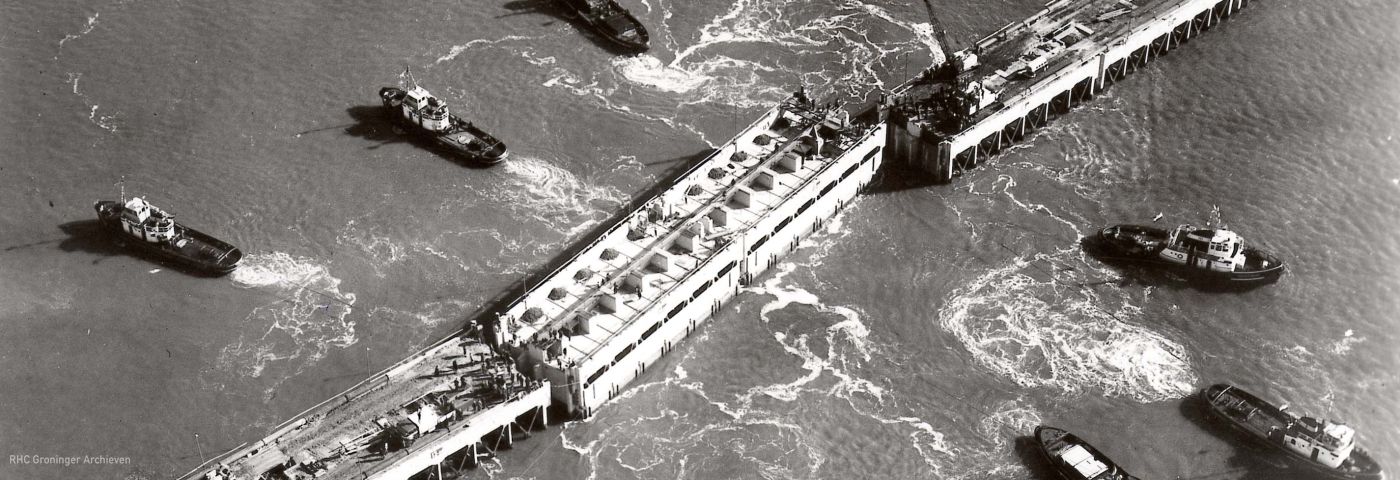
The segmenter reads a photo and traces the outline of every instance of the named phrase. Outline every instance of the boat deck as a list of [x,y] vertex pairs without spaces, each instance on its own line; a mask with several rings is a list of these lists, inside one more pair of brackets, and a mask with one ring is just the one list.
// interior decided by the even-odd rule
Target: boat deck
[[238,249],[224,242],[212,238],[202,233],[177,224],[176,229],[176,238],[170,245],[182,255],[215,265],[223,265],[235,263],[242,257]]
[[501,142],[497,139],[478,128],[472,123],[450,115],[451,128],[438,134],[438,139],[461,148],[486,153],[496,149]]
[[1281,413],[1266,406],[1258,404],[1259,400],[1235,394],[1234,390],[1230,389],[1212,396],[1208,401],[1221,413],[1235,420],[1240,427],[1248,429],[1263,437],[1273,430],[1286,428],[1286,422],[1280,417]]

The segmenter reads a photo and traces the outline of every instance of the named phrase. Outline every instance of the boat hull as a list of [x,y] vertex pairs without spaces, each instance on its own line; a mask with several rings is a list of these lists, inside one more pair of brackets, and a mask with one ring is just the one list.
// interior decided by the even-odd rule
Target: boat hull
[[1228,424],[1232,430],[1254,442],[1288,459],[1290,464],[1331,478],[1350,480],[1384,480],[1384,473],[1378,463],[1373,460],[1368,453],[1358,447],[1353,450],[1348,460],[1340,468],[1334,468],[1315,462],[1299,453],[1289,449],[1270,435],[1272,429],[1286,424],[1293,417],[1276,406],[1232,385],[1226,384],[1216,384],[1201,391],[1200,398],[1210,418]]
[[[573,12],[581,17],[595,31],[613,44],[631,53],[641,53],[649,50],[649,34],[641,22],[629,11],[623,8],[612,0],[606,1],[612,11],[608,13],[595,12],[590,6],[588,0],[559,0]],[[629,36],[624,33],[629,27],[633,34]]]
[[114,201],[99,201],[94,204],[100,224],[124,245],[151,256],[163,262],[193,273],[216,276],[228,274],[237,268],[243,255],[239,249],[223,241],[198,231],[176,223],[176,237],[170,242],[153,243],[133,237],[124,230],[120,219],[122,203]]
[[404,90],[394,87],[384,87],[379,93],[386,113],[394,123],[404,128],[406,132],[419,138],[432,142],[434,146],[460,160],[468,162],[490,165],[502,163],[508,158],[508,152],[505,144],[473,124],[453,115],[449,115],[451,129],[445,132],[433,132],[406,119],[395,102],[404,96]]
[[[1105,455],[1083,440],[1063,429],[1041,425],[1034,430],[1034,439],[1037,449],[1045,460],[1050,464],[1060,478],[1067,480],[1087,480],[1091,478],[1095,480],[1139,480],[1127,473]],[[1060,456],[1055,451],[1069,448],[1071,446],[1078,446],[1088,453],[1090,458],[1100,463],[1103,468],[1100,472],[1091,476],[1087,476]]]
[[1198,283],[1217,285],[1253,286],[1276,282],[1285,271],[1285,264],[1272,254],[1257,248],[1245,247],[1243,251],[1247,261],[1244,266],[1233,271],[1224,272],[1192,267],[1161,258],[1159,254],[1163,249],[1170,234],[1167,229],[1137,225],[1116,225],[1099,230],[1095,235],[1085,239],[1085,248],[1089,253],[1106,262],[1143,265],[1170,271],[1180,274]]

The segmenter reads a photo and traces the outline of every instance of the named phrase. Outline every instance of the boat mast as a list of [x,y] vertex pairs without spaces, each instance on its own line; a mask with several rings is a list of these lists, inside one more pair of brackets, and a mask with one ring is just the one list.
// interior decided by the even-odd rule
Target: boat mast
[[400,76],[407,76],[414,88],[418,88],[418,85],[416,81],[411,72],[411,66],[406,66],[404,73]]

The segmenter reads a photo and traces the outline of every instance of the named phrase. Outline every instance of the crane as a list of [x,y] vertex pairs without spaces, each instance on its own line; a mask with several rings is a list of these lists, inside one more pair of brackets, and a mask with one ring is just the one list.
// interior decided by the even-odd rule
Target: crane
[[[931,0],[923,0],[936,41],[943,56],[942,63],[929,72],[932,82],[945,85],[933,98],[933,103],[945,111],[952,113],[949,117],[959,131],[965,126],[971,101],[965,97],[963,80],[961,73],[968,65],[964,64],[967,59],[955,52],[947,37],[946,31],[941,22],[935,14]],[[975,60],[971,60],[970,65],[975,65]]]
[[934,8],[929,0],[922,0],[925,6],[928,14],[930,25],[934,33],[936,41],[943,57],[943,64],[947,65],[951,63],[953,59],[953,51],[950,43],[947,39],[946,31],[942,24],[934,13]]

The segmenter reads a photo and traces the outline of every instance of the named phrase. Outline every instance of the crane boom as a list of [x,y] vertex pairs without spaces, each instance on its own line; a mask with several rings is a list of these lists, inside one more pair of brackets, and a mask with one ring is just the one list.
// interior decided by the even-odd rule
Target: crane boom
[[943,57],[943,63],[951,62],[953,58],[953,53],[952,48],[947,38],[946,31],[941,22],[934,13],[934,8],[929,0],[922,0],[925,6],[927,11],[930,24]]

